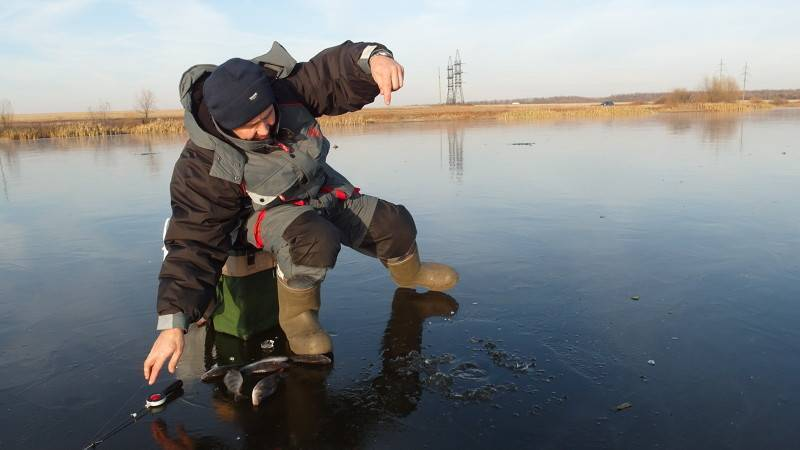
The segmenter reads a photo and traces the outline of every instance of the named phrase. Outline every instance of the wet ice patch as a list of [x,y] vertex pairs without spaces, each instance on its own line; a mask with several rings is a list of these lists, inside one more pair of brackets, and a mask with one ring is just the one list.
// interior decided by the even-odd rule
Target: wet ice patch
[[470,342],[482,345],[482,349],[486,352],[494,364],[499,367],[507,369],[517,373],[528,373],[535,365],[536,359],[533,357],[522,357],[500,349],[494,341],[481,339],[473,337]]
[[453,377],[468,380],[474,381],[486,379],[488,375],[487,371],[480,368],[477,364],[470,362],[465,362],[451,369],[450,373]]

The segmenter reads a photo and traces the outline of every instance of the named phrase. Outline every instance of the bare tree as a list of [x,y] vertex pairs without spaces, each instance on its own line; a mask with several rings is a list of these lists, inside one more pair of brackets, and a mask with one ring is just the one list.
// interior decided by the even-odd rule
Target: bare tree
[[14,112],[12,103],[7,99],[2,99],[0,102],[0,129],[4,129],[9,128],[12,126],[14,119]]
[[111,106],[108,101],[100,101],[95,108],[89,107],[88,112],[91,120],[105,126],[107,125],[110,118]]
[[139,94],[136,99],[137,111],[142,115],[143,119],[143,123],[146,123],[149,119],[155,107],[155,95],[151,90],[147,89],[143,89]]

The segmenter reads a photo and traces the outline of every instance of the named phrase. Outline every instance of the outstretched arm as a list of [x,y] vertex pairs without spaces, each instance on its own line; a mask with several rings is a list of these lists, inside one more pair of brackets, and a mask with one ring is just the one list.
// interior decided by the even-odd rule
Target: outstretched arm
[[336,115],[358,110],[367,104],[372,103],[377,95],[383,94],[387,105],[391,100],[391,93],[402,87],[404,74],[402,66],[395,61],[391,52],[382,45],[375,43],[354,43],[346,40],[343,44],[324,50],[305,63],[298,63],[289,77],[276,83],[284,83],[299,96],[315,117],[323,115]]
[[175,167],[171,184],[172,217],[166,235],[165,242],[168,252],[161,268],[157,307],[159,319],[157,328],[160,333],[144,363],[143,369],[144,377],[153,385],[165,362],[169,359],[168,370],[173,373],[180,358],[183,348],[183,334],[189,324],[199,320],[215,296],[218,279],[231,245],[230,234],[237,225],[240,211],[240,197],[237,185],[209,176],[212,153],[186,149],[181,155]]

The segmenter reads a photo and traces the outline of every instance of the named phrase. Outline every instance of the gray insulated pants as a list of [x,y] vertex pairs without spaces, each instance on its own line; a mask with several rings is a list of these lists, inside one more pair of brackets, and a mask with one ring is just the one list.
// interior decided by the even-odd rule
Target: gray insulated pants
[[342,244],[368,255],[382,259],[398,258],[407,255],[416,238],[416,228],[412,217],[404,206],[396,205],[369,195],[357,195],[346,200],[335,201],[327,207],[317,208],[307,205],[286,204],[255,212],[248,218],[246,233],[250,245],[272,252],[275,256],[278,274],[290,287],[298,289],[308,288],[324,280],[327,270],[333,268]]

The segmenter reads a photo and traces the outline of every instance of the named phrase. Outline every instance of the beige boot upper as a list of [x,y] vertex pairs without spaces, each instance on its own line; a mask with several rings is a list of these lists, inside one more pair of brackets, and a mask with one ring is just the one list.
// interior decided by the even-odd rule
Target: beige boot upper
[[319,285],[306,289],[292,289],[279,277],[278,282],[279,323],[287,338],[290,348],[295,354],[304,355],[316,355],[330,353],[333,347],[331,338],[321,327],[318,320],[318,313],[320,306],[320,289]]
[[411,252],[408,256],[394,260],[387,260],[385,263],[389,271],[392,278],[399,287],[414,288],[419,287],[423,287],[429,290],[442,292],[453,288],[457,283],[459,279],[458,273],[448,265],[430,262],[420,262],[419,253],[415,244],[412,248]]

